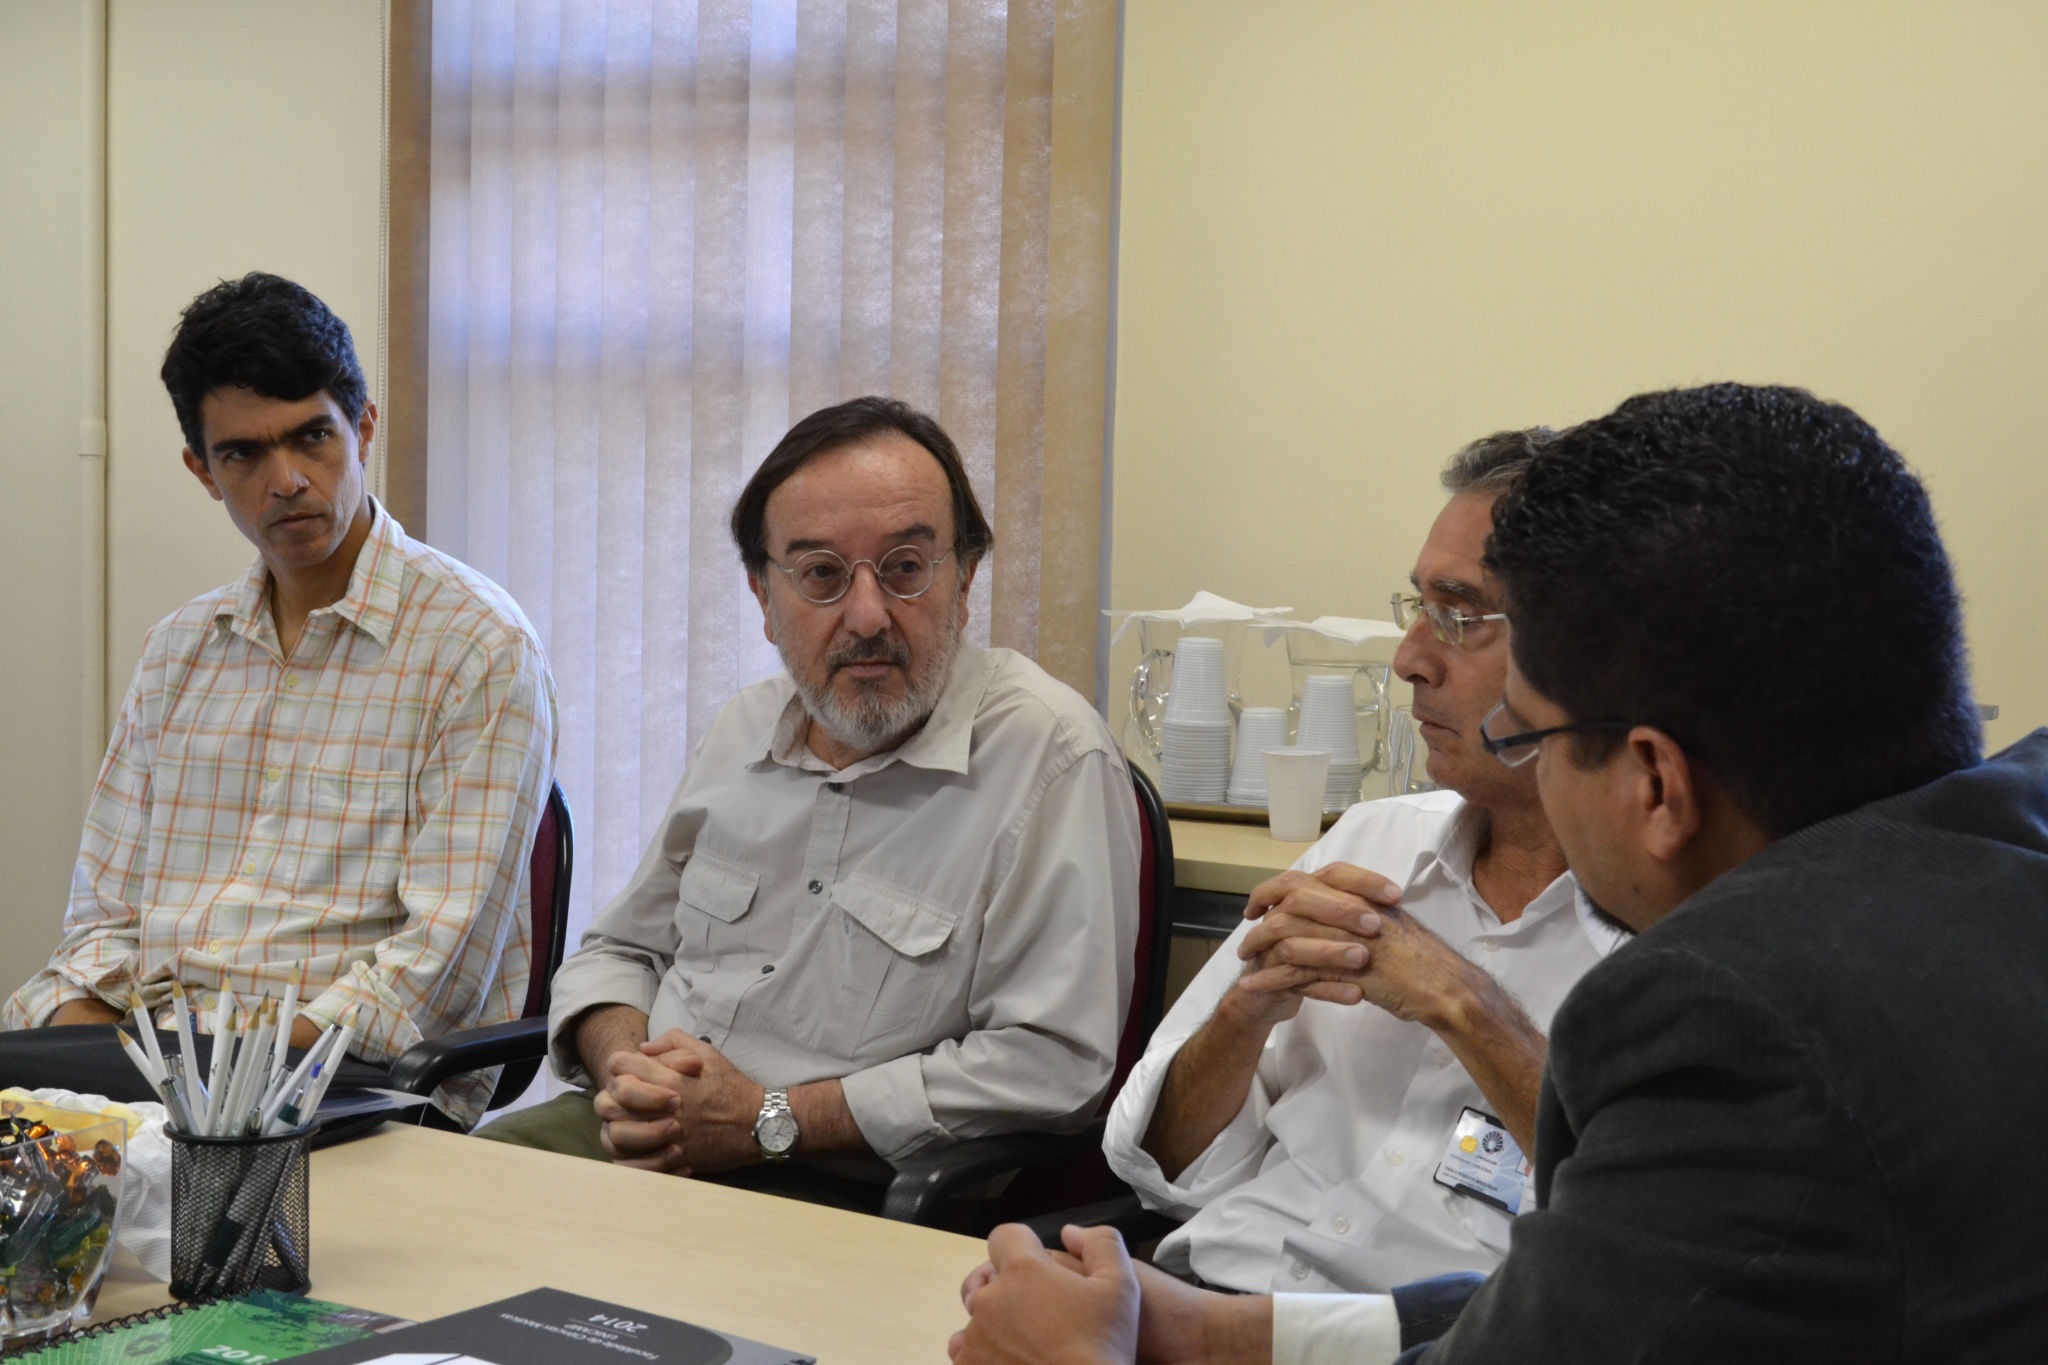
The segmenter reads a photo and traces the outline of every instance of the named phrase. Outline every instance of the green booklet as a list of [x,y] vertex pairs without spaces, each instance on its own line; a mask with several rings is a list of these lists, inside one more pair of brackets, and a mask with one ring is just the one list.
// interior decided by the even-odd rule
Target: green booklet
[[261,1290],[234,1299],[195,1305],[175,1306],[118,1320],[55,1340],[46,1346],[9,1359],[41,1365],[264,1365],[411,1325],[406,1320],[301,1297]]

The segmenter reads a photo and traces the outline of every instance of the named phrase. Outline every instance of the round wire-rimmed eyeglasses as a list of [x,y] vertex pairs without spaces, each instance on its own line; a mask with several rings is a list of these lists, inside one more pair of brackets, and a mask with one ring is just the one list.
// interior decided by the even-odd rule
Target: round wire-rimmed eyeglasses
[[953,557],[953,552],[933,558],[918,546],[906,545],[890,550],[876,559],[859,559],[850,563],[832,551],[812,550],[788,565],[772,559],[766,561],[786,574],[796,592],[812,604],[829,605],[841,599],[851,588],[857,569],[863,565],[869,567],[882,591],[900,600],[914,600],[924,595],[932,585],[937,567]]

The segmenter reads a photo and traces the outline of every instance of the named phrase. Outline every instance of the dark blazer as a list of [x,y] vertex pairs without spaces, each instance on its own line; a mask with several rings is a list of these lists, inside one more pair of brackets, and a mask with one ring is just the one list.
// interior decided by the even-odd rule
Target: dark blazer
[[1509,1256],[1426,1359],[1432,1365],[1466,1362],[1875,1362],[2048,1361],[2048,730],[1982,764],[1782,839],[1711,885],[1585,975],[1555,1016],[1537,1123],[1537,1207],[1516,1222]]

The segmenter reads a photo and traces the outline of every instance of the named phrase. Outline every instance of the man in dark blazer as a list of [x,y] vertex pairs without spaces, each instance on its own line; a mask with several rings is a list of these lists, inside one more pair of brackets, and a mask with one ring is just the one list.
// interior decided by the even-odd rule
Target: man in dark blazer
[[[1537,1209],[1516,1222],[1510,1255],[1445,1331],[1413,1310],[1430,1291],[1373,1298],[1225,1298],[1132,1271],[1110,1232],[1068,1230],[1064,1262],[1004,1228],[968,1290],[973,1321],[956,1343],[961,1360],[1237,1360],[1385,1362],[1916,1362],[2048,1360],[2048,1191],[2034,1155],[2048,1129],[2048,1089],[2033,1079],[2048,1027],[2048,732],[1981,762],[1956,589],[1924,489],[1857,415],[1798,390],[1720,385],[1639,397],[1559,438],[1499,506],[1487,561],[1507,586],[1515,668],[1484,734],[1503,762],[1535,762],[1544,806],[1587,895],[1640,935],[1585,976],[1556,1015],[1537,1122]],[[1336,980],[1341,948],[1368,937],[1356,914],[1280,908],[1318,926],[1267,926],[1273,959]]]

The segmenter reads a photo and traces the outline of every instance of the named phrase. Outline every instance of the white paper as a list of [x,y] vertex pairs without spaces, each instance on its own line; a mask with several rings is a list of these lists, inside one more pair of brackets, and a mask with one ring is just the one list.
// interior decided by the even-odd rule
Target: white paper
[[1292,607],[1253,607],[1238,603],[1206,591],[1198,591],[1185,606],[1177,609],[1120,612],[1106,610],[1104,614],[1114,619],[1120,618],[1111,643],[1119,642],[1134,621],[1163,621],[1185,626],[1203,623],[1234,622],[1268,625],[1287,615]]
[[1263,620],[1258,623],[1266,633],[1269,642],[1282,632],[1293,631],[1312,633],[1353,645],[1358,645],[1376,639],[1400,639],[1406,630],[1391,621],[1325,615],[1308,622]]

